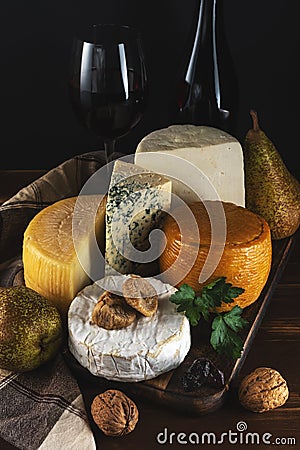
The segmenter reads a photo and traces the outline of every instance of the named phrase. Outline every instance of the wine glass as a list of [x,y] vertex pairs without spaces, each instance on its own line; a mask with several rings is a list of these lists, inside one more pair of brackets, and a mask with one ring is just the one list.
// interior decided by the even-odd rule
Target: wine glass
[[103,141],[107,162],[115,149],[116,140],[128,134],[140,121],[145,110],[147,91],[147,77],[141,35],[136,29],[125,25],[105,24],[97,24],[91,26],[84,37],[73,39],[71,59],[71,70],[69,82],[69,88],[71,103],[74,111],[80,122],[94,133],[97,137]]

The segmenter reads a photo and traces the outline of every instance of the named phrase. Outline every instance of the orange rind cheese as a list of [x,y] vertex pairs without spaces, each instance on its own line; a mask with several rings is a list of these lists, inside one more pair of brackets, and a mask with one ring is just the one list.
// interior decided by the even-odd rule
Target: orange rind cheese
[[[176,218],[176,222],[170,214],[164,223],[163,228],[166,240],[165,247],[159,259],[161,273],[167,271],[165,281],[177,287],[185,283],[189,285],[197,292],[201,291],[203,286],[220,277],[226,277],[226,281],[237,287],[243,288],[244,292],[231,303],[223,303],[218,311],[227,311],[238,305],[242,308],[249,306],[258,299],[265,285],[269,275],[272,259],[272,247],[270,229],[266,221],[261,217],[247,209],[232,203],[216,202],[195,202],[189,205],[190,210],[193,214],[200,234],[194,232],[190,218],[186,213],[186,206],[180,206],[171,214]],[[207,280],[200,284],[199,279],[212,244],[212,235],[213,221],[218,219],[217,213],[220,203],[225,214],[225,239],[217,235],[213,237],[215,248],[220,247],[221,251],[215,268]],[[197,248],[197,254],[194,262],[187,272],[187,261],[178,259],[183,244],[192,253],[193,249]]]

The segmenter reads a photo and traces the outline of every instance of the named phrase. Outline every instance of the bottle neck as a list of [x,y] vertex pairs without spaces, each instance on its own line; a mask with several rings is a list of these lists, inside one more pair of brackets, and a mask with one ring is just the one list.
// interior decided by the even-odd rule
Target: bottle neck
[[199,8],[198,13],[195,17],[195,22],[191,36],[192,42],[190,41],[184,56],[176,88],[176,99],[173,103],[174,109],[173,122],[212,126],[233,133],[235,125],[237,105],[237,83],[230,53],[228,49],[223,25],[222,10],[224,3],[213,0],[198,0]]
[[185,81],[191,83],[193,79],[196,67],[196,62],[198,58],[199,52],[203,53],[209,64],[213,65],[217,61],[216,48],[216,8],[217,0],[200,0],[199,5],[198,17],[196,27],[196,31],[191,54],[186,72]]

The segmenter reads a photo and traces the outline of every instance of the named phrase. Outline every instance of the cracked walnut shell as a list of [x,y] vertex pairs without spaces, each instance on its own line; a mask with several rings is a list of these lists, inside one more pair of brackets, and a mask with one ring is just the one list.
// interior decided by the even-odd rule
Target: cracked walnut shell
[[272,368],[261,367],[256,369],[242,380],[239,389],[238,394],[240,402],[245,408],[254,412],[264,412],[282,406],[287,401],[289,394],[287,383],[280,373]]
[[108,390],[95,397],[91,405],[91,413],[94,421],[104,434],[108,436],[121,436],[126,435],[133,431],[138,421],[139,415],[138,409],[135,403],[121,391],[117,390]]

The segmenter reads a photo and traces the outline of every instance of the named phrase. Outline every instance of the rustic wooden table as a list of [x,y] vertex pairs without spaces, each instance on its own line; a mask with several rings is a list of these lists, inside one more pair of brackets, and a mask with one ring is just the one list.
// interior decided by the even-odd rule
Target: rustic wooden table
[[[277,369],[287,380],[290,391],[289,399],[283,407],[261,414],[249,412],[240,406],[236,397],[236,385],[232,388],[227,403],[218,411],[202,416],[191,416],[145,401],[139,401],[140,420],[134,432],[123,438],[106,438],[92,425],[98,446],[102,450],[140,449],[149,450],[165,447],[171,449],[194,448],[197,436],[201,442],[197,445],[203,448],[210,448],[214,445],[222,445],[223,449],[259,447],[266,448],[273,443],[277,448],[300,449],[300,286],[300,234],[298,229],[287,264],[276,287],[267,310],[239,376],[240,379],[257,367],[265,366]],[[45,173],[45,171],[0,171],[0,202],[4,201],[24,186]],[[0,450],[12,450],[16,448],[0,439]],[[86,403],[88,408],[94,393],[92,388],[86,392]]]

